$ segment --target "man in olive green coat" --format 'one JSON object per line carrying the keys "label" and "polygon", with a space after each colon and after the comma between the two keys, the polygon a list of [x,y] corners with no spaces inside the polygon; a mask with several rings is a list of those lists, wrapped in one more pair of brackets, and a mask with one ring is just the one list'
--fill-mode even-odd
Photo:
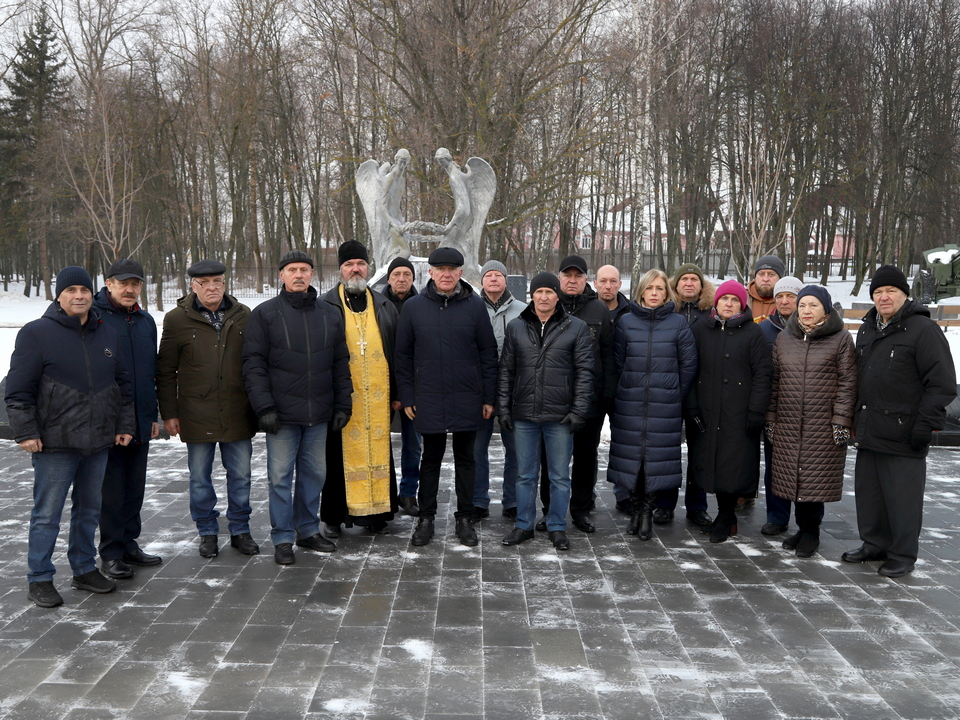
{"label": "man in olive green coat", "polygon": [[188,269],[192,290],[165,316],[157,363],[157,391],[160,413],[167,431],[187,443],[190,480],[190,508],[200,536],[199,555],[209,558],[218,555],[219,513],[216,508],[217,499],[212,480],[214,454],[219,443],[222,463],[226,471],[228,500],[227,514],[232,546],[247,555],[259,554],[259,548],[249,529],[252,439],[257,429],[257,421],[247,397],[242,376],[242,342],[250,310],[225,292],[225,265],[215,260],[201,260]]}

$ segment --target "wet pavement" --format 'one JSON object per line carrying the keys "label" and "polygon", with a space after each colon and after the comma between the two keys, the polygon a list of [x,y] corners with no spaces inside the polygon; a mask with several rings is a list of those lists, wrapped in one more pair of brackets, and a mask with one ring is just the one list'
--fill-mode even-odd
{"label": "wet pavement", "polygon": [[[571,551],[555,552],[543,533],[517,549],[499,545],[509,526],[495,497],[477,548],[460,547],[452,533],[452,467],[445,465],[437,538],[423,549],[409,546],[412,518],[397,519],[388,537],[349,529],[330,557],[298,549],[296,565],[281,568],[273,562],[267,506],[263,436],[254,444],[253,532],[265,554],[250,558],[231,550],[224,520],[218,558],[200,559],[188,507],[185,445],[158,441],[152,446],[142,540],[146,550],[165,557],[158,568],[141,568],[114,593],[100,596],[70,589],[63,525],[55,561],[65,606],[45,611],[26,599],[26,532],[31,504],[32,472],[27,455],[6,441],[0,450],[0,539],[0,716],[33,720],[125,718],[413,719],[632,718],[770,720],[778,718],[922,719],[960,717],[960,454],[945,448],[931,451],[921,560],[913,574],[895,581],[876,575],[877,562],[853,566],[839,561],[840,553],[858,546],[852,490],[853,450],[849,456],[845,498],[827,508],[819,555],[801,560],[758,532],[764,520],[763,501],[741,514],[737,539],[713,546],[682,513],[647,543],[623,534],[626,517],[614,511],[612,493],[601,479],[594,535],[570,530]],[[494,479],[501,461],[499,444],[491,450]]]}

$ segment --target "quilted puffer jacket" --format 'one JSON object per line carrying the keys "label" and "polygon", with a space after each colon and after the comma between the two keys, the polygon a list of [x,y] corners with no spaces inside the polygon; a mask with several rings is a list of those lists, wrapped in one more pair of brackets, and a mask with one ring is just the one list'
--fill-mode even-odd
{"label": "quilted puffer jacket", "polygon": [[657,491],[680,487],[682,478],[681,445],[682,403],[697,375],[698,353],[693,334],[686,322],[675,310],[672,301],[658,308],[648,308],[634,302],[620,320],[615,331],[614,352],[619,378],[611,424],[611,446],[607,476],[609,480],[629,491],[633,491],[641,464],[645,469],[646,491]]}
{"label": "quilted puffer jacket", "polygon": [[773,347],[773,383],[767,421],[774,422],[772,469],[772,489],[777,496],[795,502],[833,502],[841,500],[846,447],[834,443],[833,425],[852,426],[857,396],[857,369],[855,348],[851,337],[838,313],[830,312],[824,324],[807,336],[800,327],[797,313],[791,315]]}

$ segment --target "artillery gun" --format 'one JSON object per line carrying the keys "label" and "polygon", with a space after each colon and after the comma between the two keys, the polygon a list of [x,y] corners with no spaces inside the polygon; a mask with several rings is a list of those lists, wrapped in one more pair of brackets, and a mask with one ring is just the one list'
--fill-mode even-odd
{"label": "artillery gun", "polygon": [[920,270],[914,278],[912,295],[914,299],[925,304],[936,302],[942,298],[960,296],[960,246],[951,243],[943,246],[930,249],[923,252],[926,263],[926,267]]}

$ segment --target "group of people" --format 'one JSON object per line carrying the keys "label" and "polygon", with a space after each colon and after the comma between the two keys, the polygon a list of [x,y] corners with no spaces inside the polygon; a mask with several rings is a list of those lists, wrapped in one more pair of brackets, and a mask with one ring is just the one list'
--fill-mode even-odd
{"label": "group of people", "polygon": [[[217,446],[226,475],[226,509],[231,547],[248,556],[261,551],[249,528],[252,438],[258,430],[266,434],[271,540],[277,564],[295,563],[294,547],[332,553],[345,525],[384,534],[397,511],[416,517],[411,545],[426,546],[434,536],[442,461],[450,435],[454,461],[455,535],[467,547],[478,544],[476,523],[490,514],[489,444],[496,429],[503,442],[502,515],[515,523],[501,544],[518,545],[545,531],[556,550],[568,550],[567,515],[580,531],[592,534],[601,429],[609,416],[612,436],[607,474],[628,533],[649,541],[654,525],[672,522],[683,482],[683,430],[689,447],[684,502],[687,518],[719,543],[737,532],[736,510],[757,498],[761,447],[765,454],[766,536],[787,531],[792,502],[798,531],[782,543],[802,558],[816,553],[825,502],[840,500],[847,444],[857,446],[856,503],[862,547],[842,555],[847,562],[883,561],[878,572],[893,578],[912,571],[918,552],[927,448],[956,392],[954,365],[946,341],[924,306],[911,300],[904,273],[889,265],[876,270],[869,289],[876,307],[865,316],[855,346],[825,287],[790,278],[776,256],[760,258],[748,287],[730,279],[715,289],[696,265],[683,264],[672,278],[657,268],[646,273],[629,301],[615,266],[600,267],[591,288],[586,261],[575,254],[561,261],[557,274],[542,272],[529,282],[529,302],[509,293],[506,266],[492,259],[482,267],[479,290],[462,280],[462,253],[442,246],[428,257],[430,280],[418,292],[413,264],[399,257],[389,265],[382,293],[368,286],[369,258],[364,244],[350,240],[338,247],[339,282],[321,297],[314,284],[314,259],[304,251],[290,250],[279,261],[280,293],[251,310],[226,292],[226,266],[204,259],[189,267],[190,291],[165,315],[158,350],[156,323],[139,305],[144,268],[132,258],[114,262],[99,293],[84,268],[67,266],[56,277],[56,298],[44,315],[21,329],[11,361],[5,400],[17,443],[31,454],[35,473],[28,556],[29,599],[44,608],[61,605],[51,562],[66,496],[73,488],[68,554],[75,589],[109,593],[137,567],[162,563],[138,545],[149,443],[163,428],[187,444],[190,508],[203,558],[219,554],[219,514],[212,475]],[[402,436],[398,485],[389,430],[397,412]],[[717,518],[707,514],[707,492],[716,495]]]}

